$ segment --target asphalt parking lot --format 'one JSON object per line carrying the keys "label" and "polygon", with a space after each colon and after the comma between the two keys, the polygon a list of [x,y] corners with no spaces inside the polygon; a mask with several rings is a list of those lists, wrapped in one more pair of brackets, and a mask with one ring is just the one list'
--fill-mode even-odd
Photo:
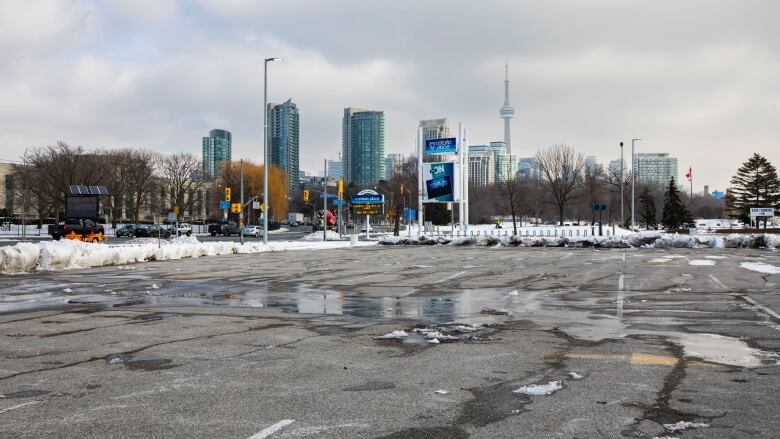
{"label": "asphalt parking lot", "polygon": [[753,270],[780,264],[777,252],[757,250],[612,250],[539,248],[377,247],[322,251],[295,251],[212,257],[63,272],[0,277],[0,437],[159,438],[615,438],[778,438],[780,323],[780,275]]}

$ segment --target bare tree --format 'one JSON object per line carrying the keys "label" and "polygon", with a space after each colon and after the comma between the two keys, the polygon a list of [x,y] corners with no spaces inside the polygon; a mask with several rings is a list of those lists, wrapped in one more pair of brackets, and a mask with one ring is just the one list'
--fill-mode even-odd
{"label": "bare tree", "polygon": [[521,215],[521,209],[526,198],[526,193],[525,180],[516,176],[513,178],[502,178],[497,181],[494,186],[498,195],[497,202],[499,210],[503,213],[508,214],[512,217],[513,227],[513,235],[517,236],[517,217]]}
{"label": "bare tree", "polygon": [[194,194],[201,189],[203,182],[199,176],[201,169],[201,162],[194,154],[188,153],[177,153],[164,156],[160,164],[159,172],[161,184],[166,196],[172,205],[179,206],[182,213],[186,205],[191,210],[191,205],[194,201]]}
{"label": "bare tree", "polygon": [[155,174],[159,165],[160,159],[157,153],[146,150],[132,150],[128,159],[127,168],[127,180],[125,188],[125,201],[129,207],[130,213],[130,217],[134,223],[138,223],[141,208],[152,192],[155,186]]}
{"label": "bare tree", "polygon": [[554,145],[535,153],[545,186],[553,204],[557,207],[559,224],[563,226],[565,209],[574,196],[582,183],[582,173],[585,163],[583,155],[567,145]]}

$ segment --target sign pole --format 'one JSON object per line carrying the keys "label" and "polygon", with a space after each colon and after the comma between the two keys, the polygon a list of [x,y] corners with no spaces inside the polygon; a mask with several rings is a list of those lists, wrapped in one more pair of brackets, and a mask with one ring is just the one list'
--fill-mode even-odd
{"label": "sign pole", "polygon": [[241,208],[239,220],[239,228],[240,242],[243,246],[244,242],[244,235],[243,231],[244,223],[244,181],[243,162],[243,158],[240,161],[240,198]]}
{"label": "sign pole", "polygon": [[463,158],[463,165],[461,169],[462,178],[461,178],[463,190],[462,200],[464,213],[462,223],[462,228],[464,232],[464,237],[469,223],[469,187],[468,183],[469,179],[468,164],[468,156],[467,152],[468,146],[468,130],[464,128],[461,154]]}
{"label": "sign pole", "polygon": [[[463,143],[463,123],[459,122],[459,132],[456,147],[457,147],[456,152],[459,176],[458,198],[459,212],[459,217],[460,229],[463,230],[464,208],[464,203],[463,196],[464,198],[463,183],[463,162],[462,149],[464,148]],[[454,232],[454,218],[453,219],[453,234]],[[454,209],[452,215],[454,216]]]}
{"label": "sign pole", "polygon": [[327,180],[328,176],[327,171],[327,158],[324,161],[324,180],[323,184],[324,188],[323,192],[324,196],[323,227],[323,241],[327,241],[327,228],[328,224],[327,217]]}
{"label": "sign pole", "polygon": [[422,127],[418,127],[417,140],[418,162],[418,236],[420,236],[424,222],[423,195],[423,161],[424,159],[422,135]]}

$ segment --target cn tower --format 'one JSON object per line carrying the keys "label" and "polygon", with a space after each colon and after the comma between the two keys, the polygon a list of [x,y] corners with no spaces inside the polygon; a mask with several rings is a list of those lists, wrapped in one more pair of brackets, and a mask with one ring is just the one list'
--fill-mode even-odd
{"label": "cn tower", "polygon": [[508,67],[508,63],[505,64],[505,98],[504,103],[500,110],[500,116],[504,121],[504,142],[507,148],[507,153],[511,155],[511,147],[510,124],[512,118],[514,114],[514,110],[509,101],[509,90]]}

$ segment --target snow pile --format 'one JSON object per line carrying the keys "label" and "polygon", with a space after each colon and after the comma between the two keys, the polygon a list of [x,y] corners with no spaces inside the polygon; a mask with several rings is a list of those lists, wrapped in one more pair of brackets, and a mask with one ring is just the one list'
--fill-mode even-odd
{"label": "snow pile", "polygon": [[744,262],[739,265],[745,269],[762,273],[769,274],[780,274],[780,267],[775,266],[761,262]]}
{"label": "snow pile", "polygon": [[716,261],[715,260],[707,259],[701,259],[697,260],[692,260],[688,262],[689,265],[696,266],[712,266],[716,265]]}
{"label": "snow pile", "polygon": [[572,371],[568,373],[571,379],[576,380],[581,380],[586,376],[583,374],[579,373],[576,371]]}
{"label": "snow pile", "polygon": [[[133,244],[112,245],[85,243],[73,240],[45,241],[36,244],[26,243],[19,243],[13,246],[0,247],[0,273],[20,273],[47,270],[63,270],[116,265],[122,266],[136,262],[173,260],[187,258],[233,254],[244,254],[291,250],[305,250],[350,247],[349,242],[341,241],[312,243],[287,241],[267,244],[260,242],[245,243],[220,241],[212,242],[200,242],[194,237],[181,237],[169,241],[163,240],[158,244],[156,239],[137,241]],[[376,244],[362,242],[362,246]]]}
{"label": "snow pile", "polygon": [[680,421],[673,424],[664,424],[664,428],[668,431],[672,432],[681,431],[688,429],[695,428],[705,428],[710,426],[706,423],[698,423],[686,421]]}
{"label": "snow pile", "polygon": [[532,396],[545,396],[550,395],[555,392],[562,389],[561,381],[551,381],[546,384],[534,384],[523,386],[513,391],[513,393],[519,393]]}
{"label": "snow pile", "polygon": [[780,248],[780,235],[769,235],[733,234],[725,236],[705,235],[689,235],[671,234],[654,231],[645,231],[617,236],[524,236],[518,235],[498,236],[486,235],[464,236],[441,236],[429,237],[424,235],[418,236],[382,236],[378,242],[383,245],[432,245],[477,246],[491,247],[496,246],[519,247],[573,247],[622,248],[640,247],[651,248]]}
{"label": "snow pile", "polygon": [[395,330],[391,332],[390,333],[379,336],[374,337],[372,338],[379,339],[401,339],[409,336],[409,333],[405,331],[401,330]]}
{"label": "snow pile", "polygon": [[458,337],[444,334],[438,330],[426,328],[416,328],[412,332],[419,333],[429,340],[432,343],[438,343],[444,341],[453,341],[458,340]]}

